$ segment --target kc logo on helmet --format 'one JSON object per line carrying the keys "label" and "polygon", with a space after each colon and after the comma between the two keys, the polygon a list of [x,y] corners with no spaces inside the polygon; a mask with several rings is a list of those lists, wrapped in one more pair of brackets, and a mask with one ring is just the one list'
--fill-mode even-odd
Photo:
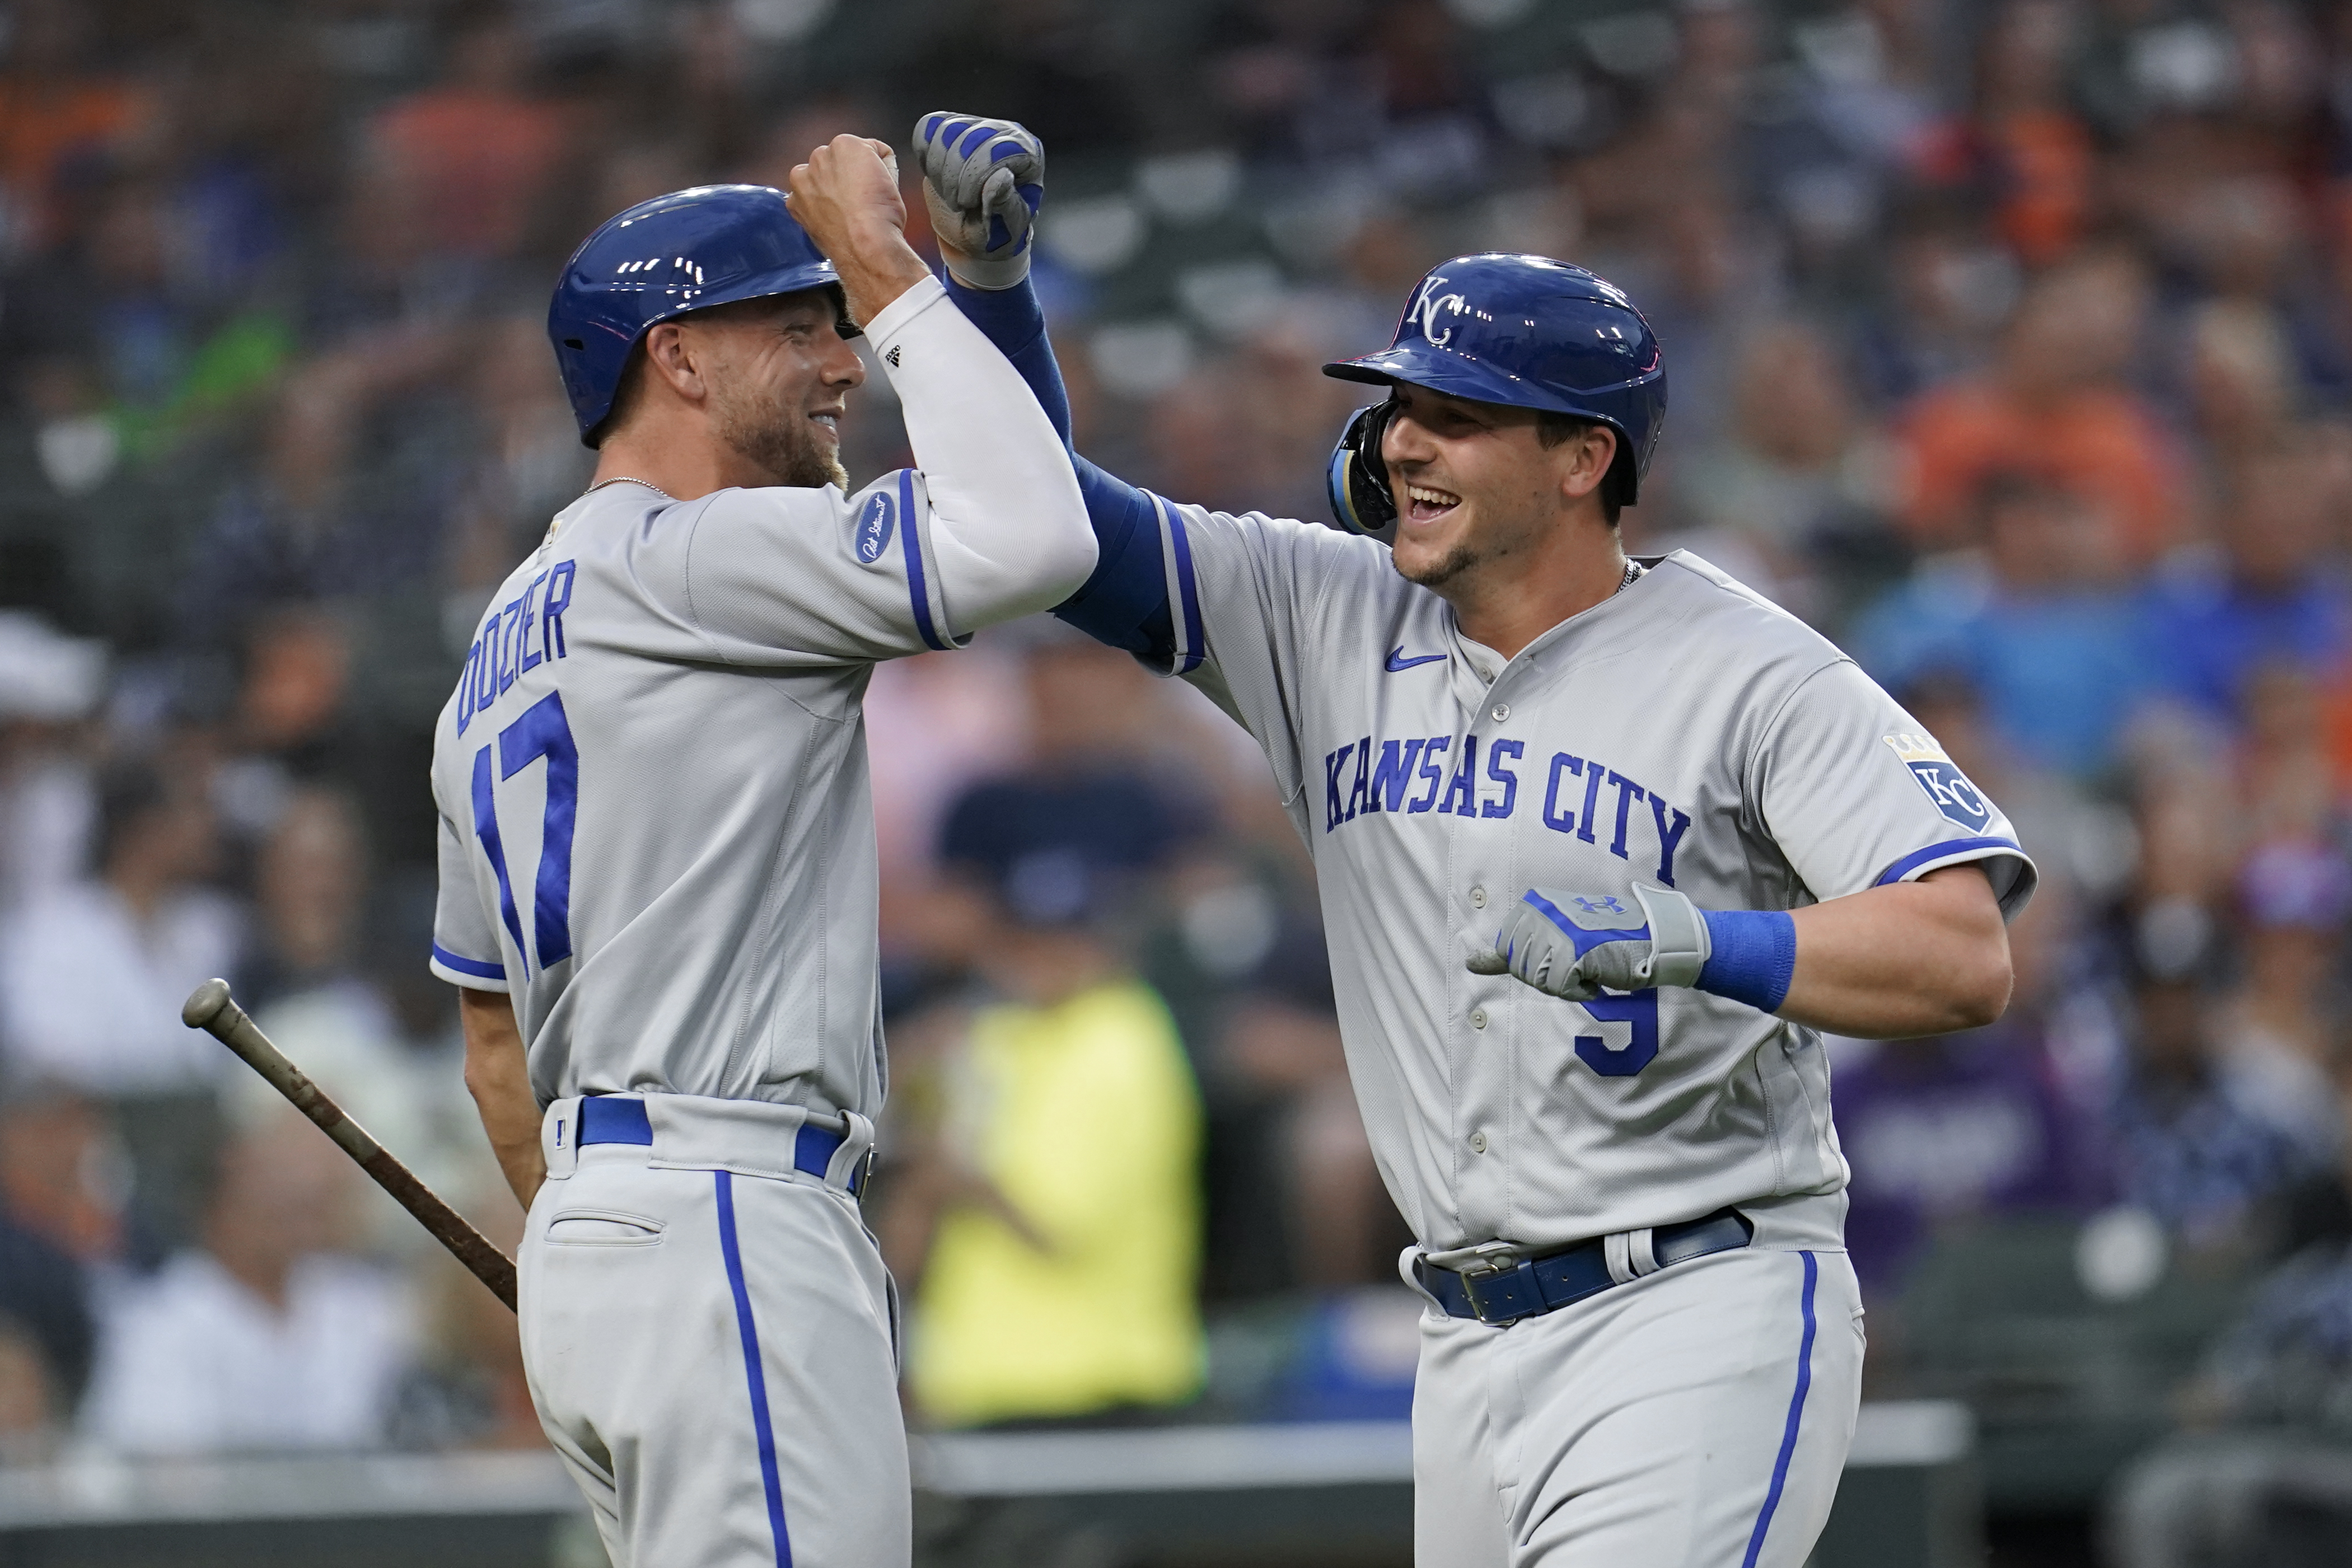
{"label": "kc logo on helmet", "polygon": [[896,527],[895,504],[887,491],[878,491],[869,497],[857,514],[854,534],[854,547],[857,559],[864,564],[872,565],[879,559],[890,543]]}
{"label": "kc logo on helmet", "polygon": [[1908,768],[1939,811],[1951,821],[1975,831],[1983,831],[1991,822],[1994,809],[1974,784],[1962,773],[1933,738],[1924,734],[1897,732],[1882,737]]}
{"label": "kc logo on helmet", "polygon": [[1454,329],[1449,321],[1441,335],[1437,328],[1437,316],[1442,309],[1456,317],[1469,312],[1469,308],[1464,297],[1457,293],[1439,295],[1434,291],[1447,281],[1443,276],[1433,274],[1424,280],[1419,292],[1407,312],[1407,319],[1417,322],[1424,338],[1432,346],[1444,347],[1450,341]]}

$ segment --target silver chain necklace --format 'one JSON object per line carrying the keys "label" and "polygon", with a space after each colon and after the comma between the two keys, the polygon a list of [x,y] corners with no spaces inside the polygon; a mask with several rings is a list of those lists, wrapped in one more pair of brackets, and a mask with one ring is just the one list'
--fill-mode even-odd
{"label": "silver chain necklace", "polygon": [[635,484],[650,489],[667,500],[676,503],[677,498],[650,482],[631,476],[618,476],[593,484],[582,493],[583,497],[612,485],[623,483]]}
{"label": "silver chain necklace", "polygon": [[[676,504],[677,498],[648,481],[631,476],[620,476],[593,484],[581,493],[580,498],[609,486],[623,483],[635,484],[654,491],[667,501]],[[562,514],[551,519],[548,529],[541,541],[541,549],[555,538],[562,525]]]}

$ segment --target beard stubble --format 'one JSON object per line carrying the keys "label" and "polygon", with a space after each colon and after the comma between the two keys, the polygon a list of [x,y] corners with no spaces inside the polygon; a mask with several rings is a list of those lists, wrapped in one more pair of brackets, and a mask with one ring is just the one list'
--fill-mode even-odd
{"label": "beard stubble", "polygon": [[1410,569],[1391,552],[1391,563],[1400,575],[1419,586],[1434,590],[1455,579],[1483,559],[1483,553],[1467,542],[1457,544],[1436,559],[1424,566]]}
{"label": "beard stubble", "polygon": [[744,393],[721,381],[717,387],[714,413],[718,435],[730,449],[759,468],[774,486],[818,488],[829,484],[847,491],[846,473],[832,452],[821,443],[811,422],[796,411]]}
{"label": "beard stubble", "polygon": [[1513,556],[1531,552],[1544,526],[1539,515],[1532,510],[1524,514],[1510,512],[1486,516],[1449,549],[1427,564],[1410,568],[1391,551],[1391,566],[1409,581],[1431,590],[1439,590],[1476,568],[1504,561]]}

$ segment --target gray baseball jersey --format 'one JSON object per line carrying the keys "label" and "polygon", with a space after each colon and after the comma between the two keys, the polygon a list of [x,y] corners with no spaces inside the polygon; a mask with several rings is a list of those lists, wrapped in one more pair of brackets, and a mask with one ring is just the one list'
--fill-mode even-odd
{"label": "gray baseball jersey", "polygon": [[2023,907],[2036,877],[2010,825],[1912,718],[1830,643],[1702,559],[1677,550],[1611,599],[1553,628],[1508,662],[1461,637],[1446,602],[1400,577],[1381,544],[1299,523],[1156,502],[1175,644],[1171,668],[1196,682],[1259,739],[1317,868],[1350,1071],[1383,1177],[1423,1246],[1432,1251],[1500,1239],[1535,1248],[1680,1221],[1739,1204],[1767,1247],[1840,1247],[1846,1169],[1831,1120],[1827,1058],[1813,1030],[1706,992],[1669,988],[1572,1004],[1463,967],[1529,884],[1631,900],[1636,878],[1677,887],[1703,908],[1788,909],[1964,862],[1981,863],[2008,916]]}
{"label": "gray baseball jersey", "polygon": [[679,504],[636,482],[601,486],[574,502],[494,596],[437,730],[432,780],[440,815],[440,894],[431,967],[454,984],[513,992],[537,1098],[633,1091],[782,1102],[821,1113],[876,1113],[886,1085],[877,998],[877,866],[861,703],[875,661],[956,645],[978,626],[1045,607],[1083,581],[1094,551],[1066,451],[1018,376],[929,280],[876,316],[867,334],[895,383],[922,472],[898,471],[846,497],[837,489],[728,489]]}

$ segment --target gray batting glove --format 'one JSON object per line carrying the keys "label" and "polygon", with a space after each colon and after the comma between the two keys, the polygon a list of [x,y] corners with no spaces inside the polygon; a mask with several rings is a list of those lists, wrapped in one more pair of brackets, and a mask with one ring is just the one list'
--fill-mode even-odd
{"label": "gray batting glove", "polygon": [[1634,883],[1635,905],[1612,894],[1579,894],[1536,888],[1527,891],[1496,935],[1492,951],[1473,955],[1466,963],[1470,972],[1485,975],[1510,974],[1540,992],[1572,1001],[1591,1000],[1605,989],[1621,992],[1694,984],[1711,952],[1710,934],[1699,912],[1686,896],[1660,885]]}
{"label": "gray batting glove", "polygon": [[915,152],[924,172],[924,196],[944,259],[956,280],[973,288],[999,290],[1017,286],[1029,272],[1034,215],[1042,201],[1044,153],[1040,140],[1016,122],[938,110],[924,116],[914,128]]}

